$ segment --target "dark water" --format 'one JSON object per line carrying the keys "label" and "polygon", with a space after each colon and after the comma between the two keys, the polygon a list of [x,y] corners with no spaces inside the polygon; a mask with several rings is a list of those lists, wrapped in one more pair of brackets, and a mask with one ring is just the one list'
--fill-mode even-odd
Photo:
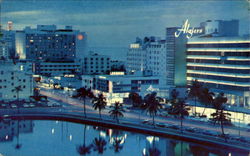
{"label": "dark water", "polygon": [[0,156],[74,156],[85,155],[83,154],[94,156],[98,155],[111,156],[115,155],[124,156],[218,156],[235,156],[233,155],[241,156],[245,156],[249,155],[249,152],[237,152],[233,149],[229,151],[219,148],[221,147],[215,148],[207,147],[191,143],[166,138],[150,136],[136,133],[86,125],[60,121],[42,121],[18,120],[20,121],[12,120],[0,121]]}

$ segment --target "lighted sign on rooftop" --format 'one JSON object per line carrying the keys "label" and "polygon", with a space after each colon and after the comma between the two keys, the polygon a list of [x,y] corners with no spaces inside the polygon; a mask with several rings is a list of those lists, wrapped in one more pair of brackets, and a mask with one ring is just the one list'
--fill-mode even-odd
{"label": "lighted sign on rooftop", "polygon": [[130,48],[139,48],[141,46],[138,44],[130,44]]}

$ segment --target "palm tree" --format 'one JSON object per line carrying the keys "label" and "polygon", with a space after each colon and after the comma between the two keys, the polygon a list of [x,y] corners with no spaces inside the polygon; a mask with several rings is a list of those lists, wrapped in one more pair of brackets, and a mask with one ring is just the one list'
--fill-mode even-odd
{"label": "palm tree", "polygon": [[231,124],[231,122],[230,118],[231,114],[227,112],[225,112],[225,108],[224,104],[227,102],[227,98],[225,96],[224,98],[224,93],[220,93],[214,100],[213,102],[213,106],[216,110],[216,112],[211,114],[212,118],[211,120],[215,123],[213,124],[219,123],[221,126],[222,136],[225,137],[225,142],[226,140],[224,129],[224,124]]}
{"label": "palm tree", "polygon": [[13,89],[14,93],[15,91],[17,95],[16,94],[17,100],[17,104],[18,112],[19,114],[19,103],[20,105],[19,96],[19,92],[23,91],[22,87],[21,86],[21,85],[18,86]]}
{"label": "palm tree", "polygon": [[134,92],[131,92],[129,95],[129,99],[133,101],[132,102],[133,107],[137,106],[137,105],[139,101],[139,97],[140,97],[138,93]]}
{"label": "palm tree", "polygon": [[104,94],[99,94],[98,97],[94,97],[94,100],[92,101],[93,105],[93,107],[96,111],[98,108],[99,111],[99,115],[101,120],[101,111],[103,108],[104,110],[107,104],[106,99],[103,95]]}
{"label": "palm tree", "polygon": [[83,99],[84,109],[84,115],[86,118],[86,101],[85,101],[87,96],[88,96],[89,93],[88,92],[83,86],[81,89],[80,87],[77,91],[78,97],[81,97],[79,98]]}
{"label": "palm tree", "polygon": [[112,145],[113,145],[114,151],[115,153],[119,153],[121,149],[122,150],[123,149],[122,140],[121,138],[115,137],[115,138]]}
{"label": "palm tree", "polygon": [[188,111],[191,109],[187,106],[187,105],[184,99],[178,99],[173,101],[172,100],[172,104],[169,110],[169,114],[172,115],[178,115],[180,118],[181,124],[180,122],[181,126],[181,131],[182,133],[183,121],[184,117],[189,115]]}
{"label": "palm tree", "polygon": [[21,85],[18,86],[13,89],[14,93],[15,91],[17,95],[17,99],[19,102],[19,92],[23,91]]}
{"label": "palm tree", "polygon": [[112,139],[111,137],[112,141],[112,147],[110,148],[113,148],[115,153],[119,153],[121,149],[122,150],[123,148],[123,142],[124,144],[125,138],[121,135],[123,135],[123,132],[119,130],[114,129],[112,133]]}
{"label": "palm tree", "polygon": [[197,100],[200,95],[201,90],[202,86],[198,81],[196,78],[195,81],[192,81],[192,86],[191,84],[190,89],[188,95],[189,97],[194,99],[195,103],[195,110],[194,108],[195,115],[196,117],[196,112]]}
{"label": "palm tree", "polygon": [[95,138],[93,142],[93,147],[94,151],[97,151],[99,155],[100,154],[104,154],[103,153],[106,149],[106,144],[107,144],[106,140],[100,137],[99,138]]}
{"label": "palm tree", "polygon": [[155,125],[154,117],[158,114],[156,113],[162,109],[162,105],[159,103],[163,100],[160,98],[155,96],[158,94],[155,92],[152,93],[145,96],[145,108],[146,110],[150,115],[151,116],[153,117],[153,123],[154,127]]}
{"label": "palm tree", "polygon": [[23,145],[19,143],[19,132],[20,134],[19,129],[19,120],[17,120],[17,143],[15,147],[15,149],[18,149],[19,150],[22,146]]}
{"label": "palm tree", "polygon": [[84,127],[84,141],[83,145],[78,146],[77,148],[77,152],[81,155],[86,155],[91,153],[91,150],[93,145],[92,144],[88,145],[86,145],[86,124]]}
{"label": "palm tree", "polygon": [[173,89],[170,94],[171,94],[171,99],[177,99],[179,95],[179,92],[175,89]]}
{"label": "palm tree", "polygon": [[122,112],[124,112],[123,105],[118,102],[115,102],[114,106],[110,106],[112,107],[112,110],[109,111],[111,117],[114,117],[112,118],[117,120],[117,123],[119,123],[119,119],[117,118],[122,117],[124,116]]}
{"label": "palm tree", "polygon": [[201,93],[199,97],[199,101],[204,105],[205,105],[203,112],[201,116],[202,116],[203,118],[204,114],[206,107],[211,106],[213,102],[214,93],[212,92],[210,92],[208,88],[202,88]]}

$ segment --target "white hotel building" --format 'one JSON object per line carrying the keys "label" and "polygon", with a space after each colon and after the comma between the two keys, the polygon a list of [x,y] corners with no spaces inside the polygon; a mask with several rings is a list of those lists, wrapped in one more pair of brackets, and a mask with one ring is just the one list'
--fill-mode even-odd
{"label": "white hotel building", "polygon": [[19,99],[24,99],[28,100],[31,95],[32,97],[33,93],[33,79],[32,74],[24,64],[19,63],[15,65],[11,62],[1,61],[0,64],[0,100],[11,101],[17,99],[17,93],[14,91],[15,87],[21,86],[22,91],[19,92]]}
{"label": "white hotel building", "polygon": [[109,56],[105,55],[100,55],[96,53],[90,52],[89,54],[84,56],[83,63],[83,74],[87,75],[96,74],[96,75],[101,74],[107,74],[111,69],[111,60]]}
{"label": "white hotel building", "polygon": [[138,74],[139,75],[135,74],[136,75],[83,75],[82,78],[82,86],[86,88],[91,88],[95,95],[97,95],[101,93],[106,97],[109,104],[117,102],[117,101],[122,103],[124,98],[128,98],[130,92],[136,92],[143,97],[149,93],[153,92],[153,91],[157,92],[158,96],[166,98],[168,95],[167,91],[163,84],[165,83],[162,78],[162,77],[157,76],[153,76]]}
{"label": "white hotel building", "polygon": [[127,65],[126,67],[128,72],[143,71],[148,70],[152,71],[153,76],[154,75],[161,76],[166,75],[167,70],[166,67],[166,44],[165,40],[160,40],[159,38],[151,37],[146,42],[141,40],[138,37],[136,42],[131,44],[129,49],[127,53]]}
{"label": "white hotel building", "polygon": [[53,61],[56,60],[73,60],[76,58],[82,58],[86,51],[87,45],[87,34],[78,30],[73,30],[72,26],[67,26],[63,29],[59,29],[54,25],[37,25],[37,29],[32,29],[31,27],[27,27],[21,31],[16,31],[15,38],[16,53],[20,56],[20,59],[41,60]]}
{"label": "white hotel building", "polygon": [[250,37],[201,37],[199,38],[193,38],[188,41],[187,46],[187,80],[189,85],[195,79],[202,83],[213,91],[218,93],[221,92],[225,93],[228,99],[227,103],[234,105],[242,107],[250,107]]}

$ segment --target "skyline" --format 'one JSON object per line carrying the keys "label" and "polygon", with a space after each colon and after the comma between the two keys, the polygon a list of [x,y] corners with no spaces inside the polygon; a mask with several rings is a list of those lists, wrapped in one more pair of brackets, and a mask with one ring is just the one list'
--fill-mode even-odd
{"label": "skyline", "polygon": [[88,37],[88,43],[90,47],[127,47],[129,43],[134,42],[136,37],[153,36],[157,36],[165,38],[165,28],[170,27],[181,26],[187,18],[190,22],[191,26],[199,26],[199,23],[208,20],[214,20],[218,19],[225,20],[238,19],[240,22],[240,34],[249,34],[249,29],[248,9],[249,11],[248,1],[244,0],[238,1],[207,1],[203,2],[199,1],[149,1],[100,1],[68,0],[64,1],[56,0],[52,1],[30,0],[21,1],[11,0],[6,0],[2,2],[2,24],[5,29],[7,21],[13,21],[15,30],[22,30],[26,25],[35,28],[37,24],[49,25],[54,24],[61,28],[67,25],[72,25],[74,29],[78,29],[87,33]]}

